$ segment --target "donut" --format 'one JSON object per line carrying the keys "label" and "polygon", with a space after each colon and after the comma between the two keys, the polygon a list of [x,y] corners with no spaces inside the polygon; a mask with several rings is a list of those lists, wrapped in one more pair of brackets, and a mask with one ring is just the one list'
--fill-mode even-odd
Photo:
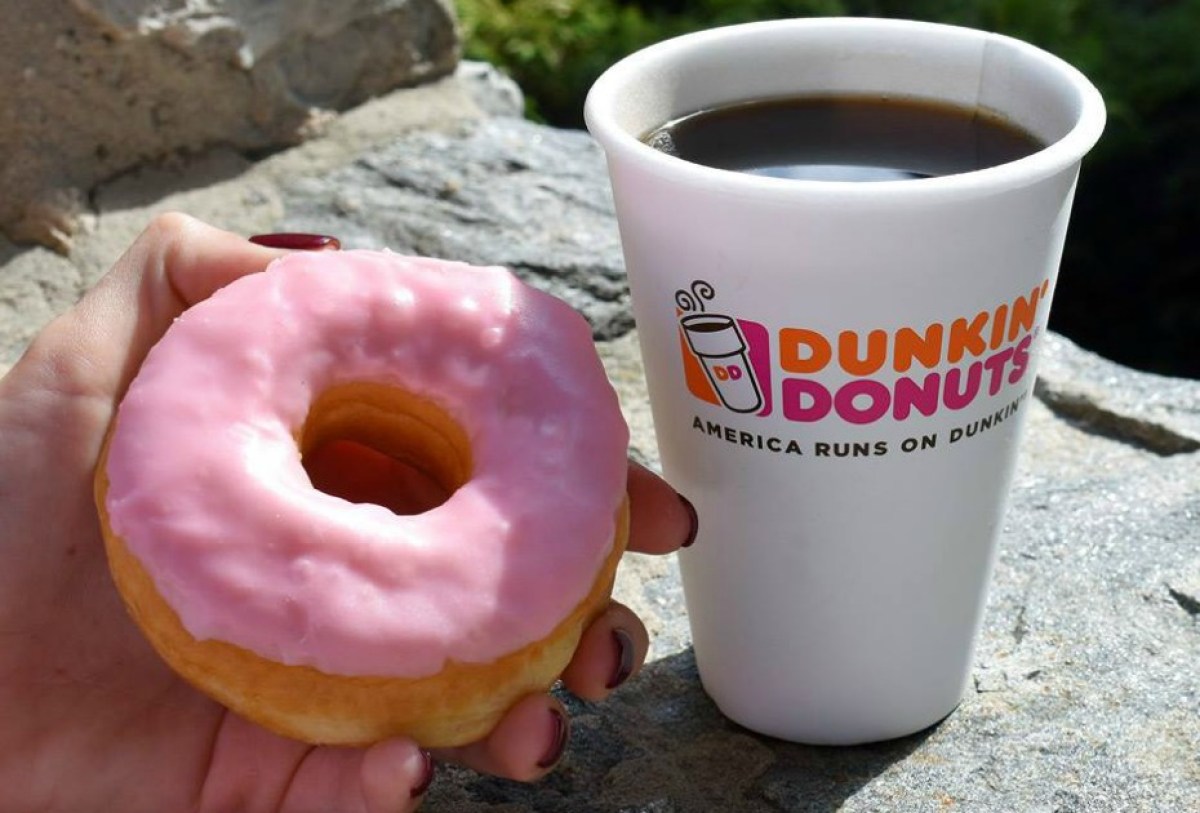
{"label": "donut", "polygon": [[[585,628],[606,606],[629,527],[625,484],[628,431],[584,320],[564,302],[522,283],[507,270],[372,251],[290,253],[185,311],[151,350],[118,406],[95,470],[96,500],[112,577],[132,618],[167,664],[186,680],[235,712],[278,733],[310,743],[360,745],[403,734],[428,748],[464,744],[483,737],[520,697],[549,689],[569,661]],[[401,469],[420,497],[415,507],[387,494],[408,491]]]}

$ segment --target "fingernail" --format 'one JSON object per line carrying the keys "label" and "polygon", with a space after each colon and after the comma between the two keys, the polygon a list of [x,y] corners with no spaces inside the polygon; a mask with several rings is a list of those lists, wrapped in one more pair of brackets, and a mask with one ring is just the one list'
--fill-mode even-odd
{"label": "fingernail", "polygon": [[558,763],[563,756],[569,737],[569,725],[563,712],[557,708],[552,708],[550,711],[553,721],[554,730],[552,742],[544,757],[536,763],[538,768],[549,769]]}
{"label": "fingernail", "polygon": [[690,547],[696,540],[698,533],[698,516],[696,508],[687,498],[682,495],[678,495],[688,515],[690,524],[688,534],[681,547],[686,548]]}
{"label": "fingernail", "polygon": [[416,798],[425,794],[431,785],[433,781],[435,773],[435,764],[431,755],[428,751],[422,750],[421,753],[424,759],[424,767],[422,777],[418,784],[413,787],[410,793],[411,798]]}
{"label": "fingernail", "polygon": [[321,250],[325,249],[336,250],[341,247],[340,240],[335,237],[324,235],[301,233],[272,233],[256,235],[249,237],[249,241],[266,247],[293,250]]}
{"label": "fingernail", "polygon": [[631,637],[625,630],[617,628],[612,631],[617,653],[617,664],[606,686],[608,690],[613,690],[625,682],[633,672],[635,653],[634,644]]}

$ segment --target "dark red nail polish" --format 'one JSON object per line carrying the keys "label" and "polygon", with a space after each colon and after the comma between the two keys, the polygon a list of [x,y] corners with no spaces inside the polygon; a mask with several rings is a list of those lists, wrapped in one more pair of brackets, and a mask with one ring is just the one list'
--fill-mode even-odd
{"label": "dark red nail polish", "polygon": [[421,753],[424,759],[424,768],[422,777],[418,784],[413,787],[410,793],[411,798],[416,798],[424,795],[432,784],[435,774],[435,764],[431,755],[428,751],[421,750]]}
{"label": "dark red nail polish", "polygon": [[551,708],[550,712],[553,720],[554,729],[552,742],[544,757],[536,763],[538,768],[545,769],[551,768],[557,764],[563,756],[569,737],[569,724],[563,712],[557,708]]}
{"label": "dark red nail polish", "polygon": [[635,649],[633,639],[625,630],[617,628],[612,633],[617,653],[617,664],[606,686],[607,690],[613,690],[625,682],[633,672],[635,655]]}
{"label": "dark red nail polish", "polygon": [[302,233],[273,233],[256,235],[249,237],[249,241],[266,247],[293,250],[321,250],[325,249],[336,250],[340,248],[340,240],[332,236]]}
{"label": "dark red nail polish", "polygon": [[690,524],[688,533],[681,547],[684,548],[690,547],[696,540],[698,533],[698,515],[695,506],[684,496],[678,495],[688,515]]}

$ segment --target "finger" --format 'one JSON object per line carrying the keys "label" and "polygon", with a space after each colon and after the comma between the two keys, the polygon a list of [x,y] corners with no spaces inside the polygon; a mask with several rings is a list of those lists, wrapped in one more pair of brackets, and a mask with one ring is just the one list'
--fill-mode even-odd
{"label": "finger", "polygon": [[562,679],[566,688],[579,697],[591,701],[602,700],[640,670],[649,646],[649,636],[642,622],[631,609],[613,601],[606,610],[585,631],[571,661],[563,672]]}
{"label": "finger", "polygon": [[435,751],[435,758],[456,762],[479,772],[520,781],[531,781],[540,777],[552,769],[560,760],[565,751],[569,737],[569,719],[561,703],[550,694],[529,695],[516,704],[484,740],[465,746]]}
{"label": "finger", "polygon": [[628,549],[642,553],[665,554],[689,545],[694,541],[697,533],[697,514],[691,503],[661,478],[636,462],[630,461],[627,487],[630,500],[630,531]]}
{"label": "finger", "polygon": [[375,744],[365,752],[361,768],[362,793],[368,813],[387,813],[416,809],[433,781],[435,773],[435,764],[430,753],[416,747],[415,743],[404,739],[394,739]]}
{"label": "finger", "polygon": [[43,329],[19,363],[23,374],[44,376],[55,388],[69,387],[73,394],[111,399],[121,396],[149,349],[184,310],[241,276],[259,271],[285,251],[252,244],[238,235],[215,228],[185,215],[175,213],[157,216],[103,278],[75,306]]}
{"label": "finger", "polygon": [[338,250],[342,246],[337,238],[325,235],[306,233],[287,232],[283,233],[257,234],[248,238],[251,242],[264,246],[283,249],[312,251],[323,250]]}
{"label": "finger", "polygon": [[286,813],[316,812],[334,810],[349,813],[400,813],[416,810],[433,779],[434,764],[429,754],[408,739],[390,739],[364,749],[321,747],[310,750],[295,771],[279,808]]}

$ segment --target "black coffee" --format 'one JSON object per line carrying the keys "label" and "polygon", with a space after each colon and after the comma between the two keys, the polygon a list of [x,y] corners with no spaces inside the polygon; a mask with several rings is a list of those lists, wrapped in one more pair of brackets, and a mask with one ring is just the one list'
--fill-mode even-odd
{"label": "black coffee", "polygon": [[814,180],[873,181],[928,178],[977,170],[1019,159],[1040,150],[1044,145],[1023,130],[985,111],[926,101],[853,96],[787,98],[749,102],[705,110],[671,121],[647,134],[643,140],[651,146],[697,164],[767,176]]}

